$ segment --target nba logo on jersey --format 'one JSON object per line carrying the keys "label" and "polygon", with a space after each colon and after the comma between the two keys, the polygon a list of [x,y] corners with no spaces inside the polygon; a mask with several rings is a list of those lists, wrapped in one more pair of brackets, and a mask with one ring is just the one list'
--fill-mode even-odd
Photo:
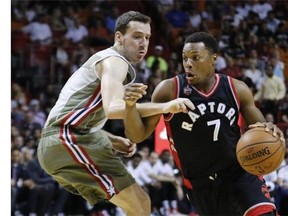
{"label": "nba logo on jersey", "polygon": [[184,94],[188,96],[192,93],[192,88],[191,88],[187,85],[188,86],[184,87]]}

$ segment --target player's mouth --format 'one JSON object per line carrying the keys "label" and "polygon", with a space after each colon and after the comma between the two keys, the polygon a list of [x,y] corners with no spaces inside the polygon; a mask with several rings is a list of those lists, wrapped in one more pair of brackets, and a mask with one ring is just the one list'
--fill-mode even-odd
{"label": "player's mouth", "polygon": [[146,51],[144,50],[140,51],[139,52],[140,55],[145,55],[146,53]]}
{"label": "player's mouth", "polygon": [[188,79],[192,79],[197,76],[195,75],[197,74],[193,73],[188,72],[190,73],[186,72],[186,78]]}
{"label": "player's mouth", "polygon": [[138,58],[145,58],[143,57],[147,54],[146,53],[145,51],[139,51],[137,55]]}

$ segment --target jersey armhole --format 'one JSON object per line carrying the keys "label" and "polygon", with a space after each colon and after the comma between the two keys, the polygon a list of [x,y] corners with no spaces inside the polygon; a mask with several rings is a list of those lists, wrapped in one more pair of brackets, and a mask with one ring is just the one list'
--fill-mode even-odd
{"label": "jersey armhole", "polygon": [[[180,89],[180,83],[179,83],[180,81],[178,76],[175,76],[173,79],[175,87],[174,90],[174,97],[173,99],[179,98],[180,92],[179,87]],[[163,114],[164,120],[166,122],[170,121],[174,114],[170,113],[166,114]]]}
{"label": "jersey armhole", "polygon": [[240,102],[239,97],[237,92],[233,81],[232,78],[227,76],[228,80],[231,90],[232,93],[236,104],[238,109],[239,112],[240,110]]}
{"label": "jersey armhole", "polygon": [[175,76],[173,80],[174,80],[174,86],[175,84],[174,93],[174,98],[172,99],[175,99],[179,97],[180,93],[179,86],[180,88],[180,81],[178,76]]}

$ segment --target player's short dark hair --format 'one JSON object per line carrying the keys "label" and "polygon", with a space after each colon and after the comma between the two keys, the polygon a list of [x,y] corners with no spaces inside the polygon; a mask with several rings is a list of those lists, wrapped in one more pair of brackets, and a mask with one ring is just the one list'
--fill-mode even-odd
{"label": "player's short dark hair", "polygon": [[212,54],[217,53],[218,53],[218,45],[217,41],[214,36],[206,32],[197,32],[192,34],[185,39],[185,44],[188,43],[196,43],[203,42],[205,46]]}
{"label": "player's short dark hair", "polygon": [[129,26],[128,26],[130,21],[136,21],[141,22],[147,24],[147,23],[149,24],[151,23],[151,19],[150,17],[143,14],[139,12],[135,11],[129,11],[125,13],[124,13],[117,18],[115,26],[115,32],[118,31],[119,31],[123,34],[125,34]]}

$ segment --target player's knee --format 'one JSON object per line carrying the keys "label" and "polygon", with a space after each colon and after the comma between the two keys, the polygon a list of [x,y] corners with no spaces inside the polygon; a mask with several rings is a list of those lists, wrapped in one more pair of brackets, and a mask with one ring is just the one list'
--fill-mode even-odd
{"label": "player's knee", "polygon": [[141,198],[138,200],[137,204],[133,205],[133,207],[134,207],[132,211],[133,211],[133,215],[135,215],[135,213],[138,213],[138,215],[150,215],[151,211],[151,202],[150,198],[148,194],[144,192],[145,193],[141,194]]}
{"label": "player's knee", "polygon": [[126,201],[130,203],[129,204],[125,203],[122,207],[128,216],[133,215],[150,216],[151,212],[151,203],[149,195],[143,190],[137,190],[136,196],[131,197]]}

